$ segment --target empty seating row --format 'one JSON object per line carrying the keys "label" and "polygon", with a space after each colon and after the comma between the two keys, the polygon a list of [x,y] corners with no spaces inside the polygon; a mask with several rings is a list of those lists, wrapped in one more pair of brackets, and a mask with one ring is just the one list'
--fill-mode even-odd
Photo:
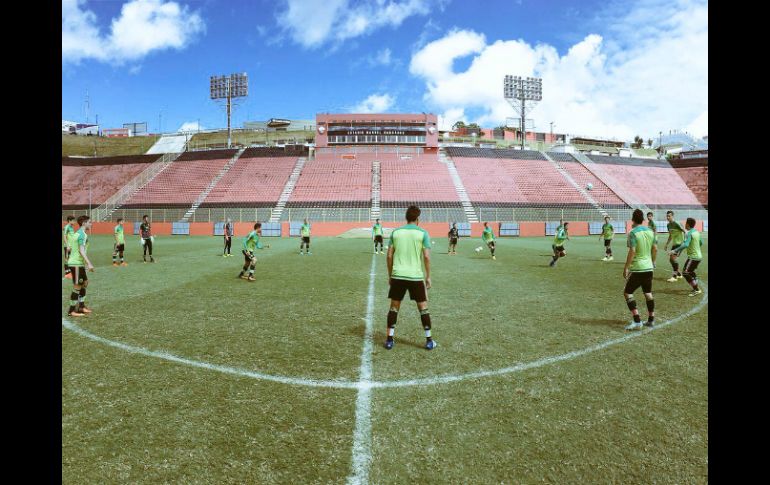
{"label": "empty seating row", "polygon": [[626,193],[642,203],[652,208],[671,206],[681,207],[690,206],[701,206],[700,202],[679,175],[676,170],[671,167],[645,166],[632,165],[602,164],[597,171],[599,176],[611,177],[617,185],[619,192]]}
{"label": "empty seating row", "polygon": [[155,205],[192,204],[228,162],[229,158],[224,159],[214,159],[175,161],[168,166],[146,185],[127,200],[124,206],[129,207],[143,206],[150,207]]}
{"label": "empty seating row", "polygon": [[579,162],[573,158],[569,161],[555,161],[561,167],[582,187],[587,187],[589,183],[593,186],[590,191],[590,196],[605,208],[623,208],[628,207],[622,199],[616,194],[600,179]]}
{"label": "empty seating row", "polygon": [[204,200],[202,207],[214,207],[226,203],[246,207],[252,207],[259,203],[269,203],[273,205],[277,202],[296,163],[296,158],[283,157],[277,158],[265,158],[245,157],[247,150],[218,182]]}
{"label": "empty seating row", "polygon": [[632,166],[655,167],[661,167],[670,168],[671,166],[666,160],[662,160],[645,158],[623,157],[598,155],[588,155],[589,158],[596,163],[617,165]]}
{"label": "empty seating row", "polygon": [[674,169],[703,206],[708,206],[708,166],[699,166],[697,167],[678,167]]}
{"label": "empty seating row", "polygon": [[380,155],[380,177],[381,185],[380,198],[383,203],[387,201],[459,201],[455,187],[448,170],[447,166],[439,161],[436,155],[423,155],[419,161],[392,156],[387,157]]}
{"label": "empty seating row", "polygon": [[334,156],[325,156],[308,161],[304,166],[291,195],[289,201],[293,202],[314,201],[342,201],[371,200],[372,162],[369,160],[355,160],[339,159]]}
{"label": "empty seating row", "polygon": [[[118,191],[131,180],[149,167],[150,163],[125,163],[123,164],[99,165],[62,165],[62,204],[64,208],[86,207],[90,204],[95,207],[103,203]],[[152,160],[158,159],[155,155]]]}
{"label": "empty seating row", "polygon": [[308,147],[303,145],[287,145],[284,147],[251,147],[246,149],[240,158],[251,158],[268,157],[272,158],[281,157],[304,157],[308,155]]}
{"label": "empty seating row", "polygon": [[235,156],[238,150],[234,149],[220,149],[216,150],[188,151],[183,153],[178,157],[176,158],[175,162],[197,161],[208,160],[219,160],[224,159],[228,160]]}
{"label": "empty seating row", "polygon": [[460,147],[447,147],[446,150],[448,155],[452,157],[479,158],[497,158],[508,159],[531,160],[547,160],[539,151],[527,150],[505,149],[482,148]]}

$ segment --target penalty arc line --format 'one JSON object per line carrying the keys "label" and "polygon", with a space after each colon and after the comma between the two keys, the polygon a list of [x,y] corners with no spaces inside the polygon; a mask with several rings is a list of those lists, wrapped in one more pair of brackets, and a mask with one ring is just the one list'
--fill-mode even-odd
{"label": "penalty arc line", "polygon": [[361,358],[360,373],[358,384],[358,393],[356,401],[355,422],[351,461],[352,473],[348,478],[347,483],[351,485],[367,484],[371,459],[371,391],[373,339],[373,320],[376,258],[372,257],[367,302],[367,307],[365,320],[366,324]]}
{"label": "penalty arc line", "polygon": [[704,284],[704,298],[692,309],[670,320],[657,324],[653,328],[628,334],[618,338],[609,340],[586,348],[494,370],[480,371],[454,375],[437,376],[425,378],[387,381],[373,381],[367,382],[344,380],[323,380],[267,374],[240,368],[209,363],[181,357],[167,352],[149,350],[145,348],[126,344],[92,334],[74,323],[62,318],[63,327],[85,338],[128,352],[169,361],[190,366],[238,376],[286,384],[313,387],[345,389],[378,388],[388,388],[427,385],[433,385],[507,374],[535,368],[554,363],[570,360],[629,340],[669,326],[697,313],[708,303],[708,288]]}

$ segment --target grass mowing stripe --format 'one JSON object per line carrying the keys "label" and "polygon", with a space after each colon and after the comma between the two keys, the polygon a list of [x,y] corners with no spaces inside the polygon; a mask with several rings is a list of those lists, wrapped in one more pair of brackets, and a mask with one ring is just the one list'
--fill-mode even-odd
{"label": "grass mowing stripe", "polygon": [[371,392],[373,333],[373,320],[376,256],[372,256],[367,302],[367,307],[365,320],[366,324],[361,360],[359,385],[356,406],[354,439],[352,449],[352,473],[347,482],[352,485],[364,484],[368,483],[369,468],[371,461]]}

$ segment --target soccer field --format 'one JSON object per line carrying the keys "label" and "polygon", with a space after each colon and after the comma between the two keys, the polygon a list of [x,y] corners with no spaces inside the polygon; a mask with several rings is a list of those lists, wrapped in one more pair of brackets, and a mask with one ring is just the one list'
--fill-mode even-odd
{"label": "soccer field", "polygon": [[[447,239],[437,239],[432,254],[432,289],[428,291],[436,350],[424,351],[424,335],[414,303],[405,299],[398,317],[395,348],[384,350],[388,287],[386,255],[373,255],[369,239],[312,238],[312,256],[298,255],[299,239],[262,238],[273,247],[257,251],[257,282],[236,278],[242,265],[241,236],[233,240],[233,258],[222,258],[222,237],[157,236],[154,247],[155,264],[143,264],[138,236],[126,236],[126,267],[111,267],[112,236],[91,236],[88,254],[97,270],[89,275],[87,302],[94,314],[66,320],[72,281],[62,280],[62,467],[64,483],[410,483],[704,483],[708,481],[708,241],[704,235],[704,259],[697,271],[705,293],[691,298],[685,280],[667,284],[671,268],[661,247],[667,236],[661,233],[654,283],[657,328],[633,333],[623,330],[631,318],[622,295],[625,234],[614,239],[615,261],[602,262],[604,247],[597,237],[575,237],[566,244],[568,256],[549,269],[552,238],[499,239],[494,262],[487,251],[474,252],[481,238],[461,239],[457,256],[447,256]],[[641,315],[646,318],[644,297],[637,291]]]}

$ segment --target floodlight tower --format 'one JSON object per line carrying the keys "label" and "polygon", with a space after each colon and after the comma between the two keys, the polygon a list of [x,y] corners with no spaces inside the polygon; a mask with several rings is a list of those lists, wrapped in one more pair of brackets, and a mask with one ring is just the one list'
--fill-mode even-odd
{"label": "floodlight tower", "polygon": [[238,73],[227,76],[210,76],[210,95],[211,99],[222,99],[226,100],[227,116],[227,147],[231,148],[231,121],[232,101],[234,98],[245,97],[248,95],[248,77],[247,73]]}
{"label": "floodlight tower", "polygon": [[527,101],[529,101],[529,106],[530,110],[534,108],[537,103],[542,100],[542,78],[535,78],[531,77],[523,78],[519,76],[506,75],[504,78],[504,97],[508,102],[521,117],[521,129],[522,137],[521,146],[524,150],[526,134],[525,130]]}

